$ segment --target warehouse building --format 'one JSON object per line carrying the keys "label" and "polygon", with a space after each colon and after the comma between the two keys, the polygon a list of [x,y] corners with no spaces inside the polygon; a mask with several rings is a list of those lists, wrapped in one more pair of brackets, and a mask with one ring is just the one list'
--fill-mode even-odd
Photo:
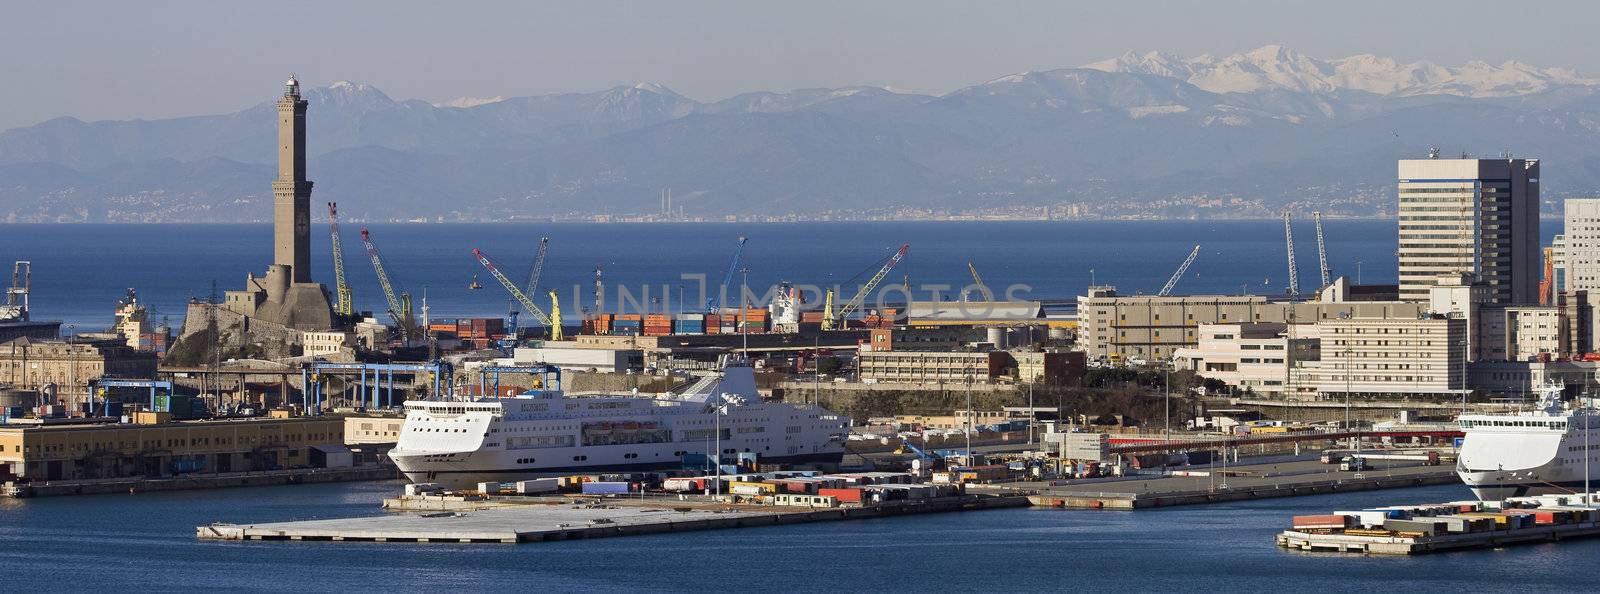
{"label": "warehouse building", "polygon": [[1427,302],[1363,301],[1355,299],[1364,292],[1352,290],[1338,291],[1333,287],[1349,287],[1336,282],[1315,301],[1298,302],[1274,301],[1260,295],[1122,296],[1111,286],[1091,287],[1087,295],[1078,298],[1080,322],[1079,333],[1080,346],[1091,359],[1116,362],[1157,361],[1170,359],[1179,349],[1197,347],[1199,340],[1199,325],[1204,324],[1280,323],[1293,324],[1311,324],[1341,316],[1365,318],[1416,318],[1428,310]]}
{"label": "warehouse building", "polygon": [[109,424],[104,423],[37,421],[29,423],[16,421],[0,426],[0,481],[34,480],[38,481],[171,476],[187,474],[270,470],[311,466],[319,456],[312,450],[319,447],[335,450],[343,450],[345,420],[334,417],[276,418],[168,422],[170,414],[145,412],[136,414],[144,423]]}

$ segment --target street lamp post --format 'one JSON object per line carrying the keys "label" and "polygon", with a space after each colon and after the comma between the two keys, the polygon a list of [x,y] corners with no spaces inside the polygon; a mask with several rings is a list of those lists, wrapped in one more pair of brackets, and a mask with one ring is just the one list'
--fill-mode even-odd
{"label": "street lamp post", "polygon": [[1171,369],[1169,365],[1164,372],[1164,432],[1163,437],[1164,441],[1170,440],[1170,373]]}
{"label": "street lamp post", "polygon": [[747,308],[744,299],[744,295],[748,293],[748,267],[740,267],[741,279],[741,293],[739,301],[741,309],[739,319],[744,355],[748,358],[748,338]]}
{"label": "street lamp post", "polygon": [[974,428],[973,417],[974,413],[973,408],[972,390],[973,376],[972,372],[969,370],[966,375],[967,384],[966,388],[966,397],[967,419],[965,435],[966,443],[966,457],[965,464],[969,466],[973,466],[971,439],[972,432]]}

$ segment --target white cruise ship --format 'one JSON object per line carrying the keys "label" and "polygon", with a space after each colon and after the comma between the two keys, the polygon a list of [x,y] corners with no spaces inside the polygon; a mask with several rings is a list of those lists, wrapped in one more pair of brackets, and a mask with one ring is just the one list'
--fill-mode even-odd
{"label": "white cruise ship", "polygon": [[1586,479],[1600,486],[1600,461],[1593,452],[1600,451],[1600,417],[1591,409],[1568,408],[1561,400],[1561,385],[1541,388],[1538,411],[1503,415],[1462,415],[1458,422],[1465,435],[1457,464],[1457,471],[1462,480],[1481,500],[1498,500],[1518,496],[1578,493],[1585,492]]}
{"label": "white cruise ship", "polygon": [[838,463],[842,457],[848,421],[818,406],[765,402],[758,392],[751,367],[731,364],[718,373],[703,377],[682,392],[656,397],[634,395],[590,397],[566,396],[557,390],[534,390],[514,397],[468,401],[409,401],[404,404],[406,416],[396,447],[388,454],[411,482],[457,486],[579,473],[681,468],[686,454],[713,454],[720,427],[723,464],[731,464],[733,455],[745,452],[755,453],[763,463]]}

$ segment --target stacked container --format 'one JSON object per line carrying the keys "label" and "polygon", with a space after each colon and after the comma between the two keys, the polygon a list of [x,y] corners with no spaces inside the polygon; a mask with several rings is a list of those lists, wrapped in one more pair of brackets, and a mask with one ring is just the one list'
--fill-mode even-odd
{"label": "stacked container", "polygon": [[611,324],[610,335],[629,336],[636,336],[641,334],[643,329],[642,317],[638,314],[619,314],[614,317]]}
{"label": "stacked container", "polygon": [[706,316],[703,314],[677,314],[672,321],[673,333],[678,334],[702,334],[706,333],[705,320]]}
{"label": "stacked container", "polygon": [[650,336],[662,336],[672,334],[673,330],[672,320],[668,315],[662,314],[651,314],[644,317],[643,334]]}

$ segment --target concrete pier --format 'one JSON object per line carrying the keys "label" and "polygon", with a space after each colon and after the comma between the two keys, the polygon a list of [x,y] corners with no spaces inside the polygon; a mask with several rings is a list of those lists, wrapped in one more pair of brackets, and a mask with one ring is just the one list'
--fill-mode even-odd
{"label": "concrete pier", "polygon": [[357,481],[389,480],[398,478],[398,472],[391,464],[348,468],[328,469],[299,469],[226,473],[204,473],[158,478],[92,479],[40,482],[22,484],[6,483],[0,486],[0,496],[18,498],[72,495],[113,494],[164,491]]}
{"label": "concrete pier", "polygon": [[1361,472],[1339,471],[1337,467],[1303,459],[1267,464],[1246,464],[1230,468],[1228,473],[1177,475],[1156,475],[1080,481],[1032,482],[968,487],[969,491],[1025,494],[1034,506],[1051,508],[1129,510],[1222,502],[1458,483],[1459,478],[1452,467],[1396,464]]}
{"label": "concrete pier", "polygon": [[966,496],[914,502],[894,502],[880,506],[843,508],[811,508],[733,505],[675,504],[671,502],[621,503],[608,500],[557,504],[504,505],[487,509],[425,513],[398,513],[368,517],[257,524],[213,524],[196,527],[196,538],[220,540],[302,540],[392,542],[513,543],[591,538],[886,517],[900,515],[1028,506],[1026,497]]}
{"label": "concrete pier", "polygon": [[1303,551],[1396,555],[1411,555],[1461,549],[1495,547],[1504,545],[1555,541],[1600,535],[1600,522],[1583,523],[1459,534],[1443,534],[1431,536],[1370,536],[1343,534],[1319,534],[1289,530],[1276,536],[1276,543],[1281,547]]}

